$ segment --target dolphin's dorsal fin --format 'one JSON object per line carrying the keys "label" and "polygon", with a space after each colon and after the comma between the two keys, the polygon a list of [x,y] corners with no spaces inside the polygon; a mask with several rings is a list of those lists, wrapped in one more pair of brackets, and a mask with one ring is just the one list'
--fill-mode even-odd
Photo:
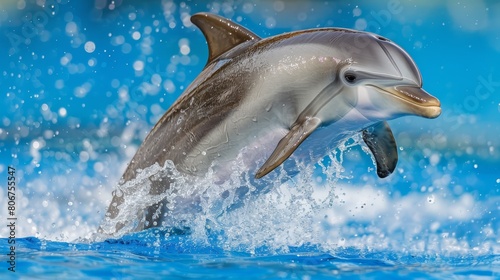
{"label": "dolphin's dorsal fin", "polygon": [[380,178],[384,178],[391,174],[394,171],[397,164],[398,158],[397,146],[392,132],[387,122],[379,122],[362,131],[364,141],[367,145],[372,153],[375,159],[377,167],[377,173]]}
{"label": "dolphin's dorsal fin", "polygon": [[316,117],[308,118],[302,123],[297,123],[293,126],[285,137],[281,139],[277,146],[271,155],[264,164],[257,172],[255,176],[258,179],[264,176],[273,170],[287,159],[299,146],[321,123],[320,119]]}
{"label": "dolphin's dorsal fin", "polygon": [[260,40],[260,37],[244,27],[218,15],[207,13],[197,13],[191,17],[191,22],[197,26],[203,33],[208,44],[209,54],[207,65],[211,63],[214,59],[236,46],[244,42],[252,40]]}

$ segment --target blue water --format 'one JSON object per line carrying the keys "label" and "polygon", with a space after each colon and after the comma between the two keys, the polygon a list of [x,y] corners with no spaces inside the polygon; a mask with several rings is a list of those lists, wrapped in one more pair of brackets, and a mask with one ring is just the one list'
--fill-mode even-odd
{"label": "blue water", "polygon": [[[500,277],[500,196],[500,4],[495,1],[441,1],[428,2],[400,1],[252,1],[209,2],[201,1],[20,1],[13,0],[0,2],[0,107],[0,203],[2,224],[8,224],[7,174],[9,166],[16,168],[16,272],[8,272],[9,228],[0,227],[1,279],[34,278],[277,278],[310,279],[338,276],[350,278],[479,278],[492,279]],[[408,117],[390,121],[401,153],[398,168],[388,179],[378,180],[370,157],[357,145],[322,161],[330,167],[325,171],[319,165],[310,172],[249,201],[243,206],[216,218],[199,216],[191,233],[183,235],[154,230],[127,235],[115,240],[95,240],[94,235],[111,197],[111,193],[131,157],[154,124],[203,68],[208,53],[203,35],[188,20],[190,15],[201,11],[210,11],[231,18],[263,37],[300,29],[331,26],[360,29],[378,33],[402,46],[415,60],[422,74],[426,90],[441,100],[443,113],[438,119],[430,120]]]}
{"label": "blue water", "polygon": [[256,256],[243,253],[227,252],[196,244],[182,245],[182,238],[173,237],[167,242],[163,242],[158,246],[152,246],[153,240],[143,233],[129,236],[117,241],[86,244],[70,244],[62,242],[48,242],[44,244],[39,239],[29,238],[19,240],[25,256],[19,263],[22,274],[38,277],[44,276],[48,278],[52,275],[73,278],[168,278],[172,277],[187,278],[218,278],[222,277],[252,279],[260,278],[313,279],[324,277],[344,276],[354,278],[372,278],[391,277],[404,279],[421,277],[428,278],[477,277],[492,276],[491,264],[495,261],[495,256],[478,256],[442,257],[431,255],[410,255],[404,256],[394,253],[382,251],[367,251],[355,249],[339,249],[329,253],[323,253],[312,247],[293,248],[292,252],[285,254]]}

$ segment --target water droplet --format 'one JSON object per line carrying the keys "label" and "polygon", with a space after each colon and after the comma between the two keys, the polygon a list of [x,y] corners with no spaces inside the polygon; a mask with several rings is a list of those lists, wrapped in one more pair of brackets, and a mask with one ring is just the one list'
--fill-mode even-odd
{"label": "water droplet", "polygon": [[121,197],[123,196],[123,192],[119,189],[116,189],[116,190],[112,192],[112,195],[117,197]]}
{"label": "water droplet", "polygon": [[47,207],[48,205],[48,201],[44,200],[42,203],[43,207]]}
{"label": "water droplet", "polygon": [[96,47],[94,42],[90,41],[89,41],[85,43],[84,48],[87,53],[93,53],[95,51]]}
{"label": "water droplet", "polygon": [[141,33],[137,31],[136,31],[132,33],[132,38],[135,40],[139,40],[141,37]]}
{"label": "water droplet", "polygon": [[500,178],[498,178],[497,180],[496,178],[496,183],[500,184]]}
{"label": "water droplet", "polygon": [[271,103],[267,105],[265,109],[268,113],[270,111],[272,107],[272,103]]}
{"label": "water droplet", "polygon": [[427,199],[428,203],[432,204],[435,202],[435,198],[434,195],[431,195],[427,197]]}
{"label": "water droplet", "polygon": [[257,117],[253,117],[252,120],[253,122],[257,122]]}
{"label": "water droplet", "polygon": [[204,155],[206,155],[206,151],[202,151],[202,155],[206,156]]}
{"label": "water droplet", "polygon": [[474,164],[474,168],[477,169],[478,168],[478,164]]}

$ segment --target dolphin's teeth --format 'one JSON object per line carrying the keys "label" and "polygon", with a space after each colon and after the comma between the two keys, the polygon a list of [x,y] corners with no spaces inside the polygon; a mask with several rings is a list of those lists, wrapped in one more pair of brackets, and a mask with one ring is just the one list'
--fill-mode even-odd
{"label": "dolphin's teeth", "polygon": [[423,106],[435,106],[439,107],[440,106],[440,102],[438,99],[431,95],[426,92],[426,91],[419,87],[413,86],[396,86],[394,89],[410,99],[416,103],[418,103]]}

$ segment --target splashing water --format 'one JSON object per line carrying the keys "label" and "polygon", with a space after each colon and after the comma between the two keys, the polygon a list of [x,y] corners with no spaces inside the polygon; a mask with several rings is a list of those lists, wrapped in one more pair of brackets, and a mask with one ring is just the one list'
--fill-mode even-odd
{"label": "splashing water", "polygon": [[[474,251],[487,252],[496,249],[493,232],[486,235],[486,239],[480,247],[448,228],[458,221],[467,222],[482,215],[474,207],[474,198],[469,194],[463,194],[455,200],[440,199],[437,195],[413,194],[395,198],[369,181],[364,184],[350,184],[353,176],[347,175],[343,166],[345,156],[351,154],[354,149],[370,155],[369,151],[360,141],[360,136],[355,136],[342,144],[317,165],[304,166],[297,162],[301,172],[291,178],[283,168],[278,169],[276,177],[269,179],[263,178],[265,183],[256,184],[250,175],[235,164],[229,179],[223,182],[217,182],[211,169],[203,178],[189,178],[179,173],[169,160],[162,168],[156,164],[142,171],[136,179],[126,183],[120,189],[127,197],[119,216],[115,219],[107,219],[101,227],[112,230],[119,222],[132,221],[114,236],[122,236],[139,224],[144,223],[143,210],[148,206],[161,201],[165,203],[165,217],[161,229],[150,231],[158,240],[168,240],[173,233],[182,234],[185,244],[199,244],[228,251],[236,251],[252,253],[287,253],[294,248],[312,246],[323,251],[334,251],[340,248],[356,248],[366,250],[392,250],[402,252],[434,252],[444,255]],[[167,174],[176,180],[168,192],[158,195],[148,195],[149,177]],[[110,236],[101,236],[97,241]],[[420,211],[414,212],[416,206]]]}
{"label": "splashing water", "polygon": [[[165,210],[163,221],[161,226],[172,228],[188,228],[193,238],[206,240],[207,229],[213,232],[220,231],[234,232],[238,228],[243,231],[253,228],[258,230],[266,225],[247,223],[248,228],[242,226],[241,222],[247,219],[233,218],[234,215],[244,215],[251,219],[266,215],[262,211],[272,212],[287,209],[287,213],[300,212],[312,215],[317,211],[333,206],[335,197],[334,186],[338,179],[347,177],[342,172],[343,153],[352,147],[358,145],[360,138],[356,136],[340,145],[338,149],[327,156],[328,162],[322,162],[315,166],[307,166],[299,161],[294,163],[301,171],[297,176],[291,177],[282,166],[277,168],[277,175],[270,175],[258,180],[253,179],[253,175],[244,169],[243,158],[239,156],[232,168],[231,173],[227,180],[221,181],[216,178],[212,167],[204,177],[195,177],[183,174],[177,171],[173,163],[167,160],[163,166],[155,164],[139,172],[136,178],[121,185],[115,190],[115,194],[120,197],[124,196],[124,201],[119,207],[119,214],[113,219],[106,217],[101,225],[103,232],[115,237],[119,237],[136,229],[139,225],[147,223],[144,216],[144,210],[151,205],[162,202]],[[152,181],[160,181],[167,176],[172,185],[165,193],[154,195],[150,193]],[[278,223],[278,217],[269,217],[268,222]],[[114,234],[114,230],[118,224],[126,225]],[[320,189],[315,180],[324,182]],[[300,208],[290,200],[300,201]],[[257,202],[267,207],[257,207]],[[105,235],[98,239],[110,237]],[[262,196],[263,201],[257,200]],[[257,243],[261,241],[256,239]]]}

